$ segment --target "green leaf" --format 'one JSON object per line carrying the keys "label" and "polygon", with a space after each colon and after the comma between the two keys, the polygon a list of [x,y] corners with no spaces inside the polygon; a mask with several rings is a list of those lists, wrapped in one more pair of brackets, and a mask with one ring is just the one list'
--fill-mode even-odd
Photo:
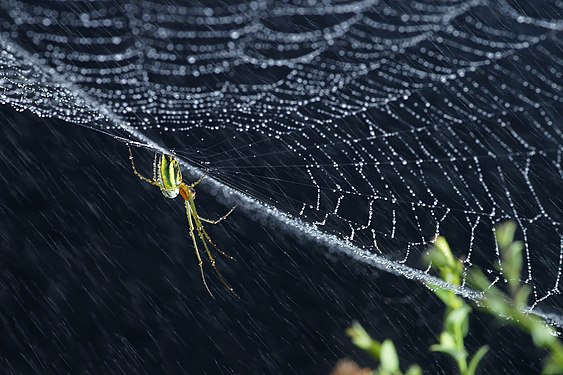
{"label": "green leaf", "polygon": [[489,350],[489,347],[485,345],[480,348],[474,355],[470,362],[467,370],[466,375],[474,375],[477,369],[480,362],[484,357]]}
{"label": "green leaf", "polygon": [[454,310],[447,315],[444,325],[445,329],[450,332],[461,332],[465,338],[465,336],[467,334],[469,323],[468,315],[472,310],[466,305],[462,305],[462,306]]}
{"label": "green leaf", "polygon": [[481,270],[477,269],[472,269],[468,274],[468,281],[469,285],[479,291],[484,291],[488,289],[491,283],[490,281],[484,274]]}
{"label": "green leaf", "polygon": [[454,336],[450,333],[451,332],[445,331],[440,334],[440,346],[447,350],[454,349],[456,348]]}
{"label": "green leaf", "polygon": [[439,236],[436,240],[434,244],[435,248],[439,250],[441,254],[445,257],[445,263],[451,265],[455,262],[455,258],[454,258],[450,248],[449,245],[446,240],[443,236]]}
{"label": "green leaf", "polygon": [[386,338],[381,345],[380,357],[381,367],[383,370],[391,373],[399,371],[399,359],[394,345],[392,341]]}
{"label": "green leaf", "polygon": [[455,359],[456,361],[464,359],[466,356],[466,352],[455,349],[455,347],[448,347],[440,345],[432,345],[430,348],[431,351],[436,352],[440,352],[448,355]]}
{"label": "green leaf", "polygon": [[423,375],[423,372],[419,365],[414,364],[409,367],[406,372],[405,375]]}
{"label": "green leaf", "polygon": [[445,304],[448,306],[452,303],[451,302],[452,297],[455,297],[455,294],[451,291],[444,289],[440,288],[442,287],[432,285],[430,287],[435,295]]}
{"label": "green leaf", "polygon": [[431,264],[433,269],[439,271],[440,278],[446,282],[453,285],[459,286],[461,282],[461,278],[463,271],[463,264],[455,258],[445,238],[440,236],[435,241],[433,247],[431,247],[428,253],[425,257],[427,264]]}
{"label": "green leaf", "polygon": [[539,347],[544,347],[544,348],[548,347],[553,342],[557,340],[552,329],[546,326],[542,322],[537,322],[532,328],[530,333],[532,337],[534,344]]}
{"label": "green leaf", "polygon": [[552,357],[551,357],[546,364],[545,364],[541,373],[543,375],[562,375],[563,373],[563,361],[558,361]]}
{"label": "green leaf", "polygon": [[502,270],[503,274],[508,281],[510,287],[512,291],[516,291],[520,283],[520,279],[523,261],[522,252],[524,246],[522,242],[519,241],[511,243],[507,248],[501,248],[501,256],[503,260],[503,265]]}
{"label": "green leaf", "polygon": [[525,308],[527,305],[530,293],[531,293],[531,289],[529,286],[525,285],[520,287],[518,291],[514,297],[514,302],[517,308],[521,310]]}
{"label": "green leaf", "polygon": [[495,230],[497,243],[500,249],[505,249],[513,242],[514,236],[516,229],[516,224],[512,221],[507,221],[497,226]]}
{"label": "green leaf", "polygon": [[371,354],[374,358],[379,360],[380,354],[380,350],[381,344],[377,341],[372,339],[362,326],[356,321],[346,330],[346,334],[351,337],[353,344]]}

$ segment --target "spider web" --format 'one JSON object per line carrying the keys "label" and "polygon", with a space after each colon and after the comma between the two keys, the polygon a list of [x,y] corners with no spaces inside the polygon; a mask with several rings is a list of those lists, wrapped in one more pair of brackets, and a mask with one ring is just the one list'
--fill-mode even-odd
{"label": "spider web", "polygon": [[560,295],[563,249],[561,227],[562,131],[560,126],[563,6],[560,1],[529,4],[525,1],[244,1],[186,5],[154,1],[44,2],[4,0],[0,2],[0,101],[20,110],[30,110],[40,116],[55,117],[107,133],[124,141],[134,139],[163,151],[173,151],[195,171],[206,171],[212,183],[263,214],[270,213],[290,226],[377,262],[410,277],[425,278],[425,271],[418,271],[421,257],[439,232],[448,235],[468,270],[475,266],[487,271],[494,283],[505,283],[494,267],[500,258],[494,244],[494,225],[506,219],[517,220],[525,247],[524,281],[533,287],[531,310],[552,313],[553,322],[561,326],[562,306]]}

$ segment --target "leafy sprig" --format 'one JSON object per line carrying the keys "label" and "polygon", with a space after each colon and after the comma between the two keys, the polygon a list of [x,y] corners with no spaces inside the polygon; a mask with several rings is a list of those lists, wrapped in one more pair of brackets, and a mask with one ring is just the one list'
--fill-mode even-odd
{"label": "leafy sprig", "polygon": [[[482,293],[482,297],[476,304],[477,309],[495,317],[505,324],[517,327],[530,335],[534,344],[548,352],[541,375],[563,375],[563,345],[557,336],[557,332],[538,316],[528,313],[528,304],[531,291],[529,286],[521,282],[524,244],[514,240],[517,227],[514,222],[505,222],[495,228],[496,244],[500,254],[500,262],[495,266],[505,279],[507,287],[505,291],[496,286],[478,269],[471,269],[467,275],[467,281],[472,288]],[[472,309],[463,298],[450,291],[431,284],[426,284],[446,306],[442,331],[438,337],[438,342],[430,347],[431,351],[445,354],[453,359],[460,375],[475,375],[482,360],[489,349],[487,345],[481,346],[471,357],[465,347],[464,340],[469,331],[469,320]],[[346,332],[354,344],[368,353],[379,362],[379,367],[371,371],[372,375],[421,375],[423,370],[417,365],[410,366],[404,374],[401,371],[399,357],[392,341],[388,338],[382,342],[372,339],[359,323],[355,322]],[[464,267],[461,261],[455,258],[447,242],[444,237],[438,237],[425,258],[426,263],[437,272],[441,279],[453,286],[460,286],[463,278]]]}

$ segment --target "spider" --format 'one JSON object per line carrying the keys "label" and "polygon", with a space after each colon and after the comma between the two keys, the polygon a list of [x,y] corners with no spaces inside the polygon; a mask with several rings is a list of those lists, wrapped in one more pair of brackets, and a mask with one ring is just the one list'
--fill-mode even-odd
{"label": "spider", "polygon": [[168,198],[173,199],[180,195],[184,200],[185,208],[189,227],[189,231],[197,258],[203,283],[209,294],[213,297],[205,278],[203,268],[203,262],[194,231],[195,230],[202,244],[212,266],[217,276],[226,289],[234,294],[234,290],[226,281],[216,267],[216,262],[211,252],[209,245],[223,255],[233,260],[233,258],[219,249],[214,243],[203,227],[202,221],[209,224],[217,224],[227,218],[235,209],[236,205],[231,208],[226,214],[216,220],[212,220],[204,218],[198,215],[195,203],[196,192],[195,187],[204,179],[204,175],[195,182],[189,185],[182,180],[182,176],[178,160],[174,156],[162,154],[158,160],[156,154],[153,166],[153,179],[145,177],[138,172],[135,166],[131,147],[128,146],[129,152],[129,157],[134,174],[143,181],[155,186],[159,187],[163,195]]}

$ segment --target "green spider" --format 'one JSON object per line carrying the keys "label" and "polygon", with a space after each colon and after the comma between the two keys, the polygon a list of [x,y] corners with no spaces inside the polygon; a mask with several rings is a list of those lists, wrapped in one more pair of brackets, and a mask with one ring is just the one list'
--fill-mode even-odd
{"label": "green spider", "polygon": [[205,230],[202,223],[217,224],[228,217],[236,207],[236,205],[229,210],[226,214],[216,220],[210,220],[199,216],[196,209],[195,200],[196,193],[194,188],[203,180],[204,176],[195,182],[189,185],[182,180],[182,176],[178,160],[174,156],[162,154],[157,160],[156,155],[153,165],[153,178],[150,179],[140,174],[136,169],[131,148],[129,146],[129,156],[134,174],[140,179],[153,185],[159,187],[163,195],[168,198],[173,199],[180,195],[184,200],[189,227],[190,234],[198,261],[202,280],[205,287],[211,296],[213,296],[208,286],[204,275],[203,266],[203,262],[194,232],[195,229],[203,246],[211,264],[218,278],[229,291],[234,293],[233,289],[226,281],[216,267],[216,262],[211,252],[209,245],[228,258],[233,259],[233,258],[219,249],[213,242]]}

